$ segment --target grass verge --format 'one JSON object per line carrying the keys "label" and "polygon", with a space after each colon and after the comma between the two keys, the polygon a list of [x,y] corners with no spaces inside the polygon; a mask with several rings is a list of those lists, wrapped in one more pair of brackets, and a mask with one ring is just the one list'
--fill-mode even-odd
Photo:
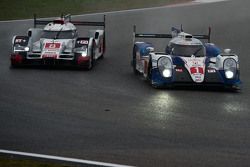
{"label": "grass verge", "polygon": [[22,159],[19,157],[20,158],[8,156],[0,156],[0,167],[74,167],[73,165],[63,164],[61,163],[47,162],[40,160],[35,160],[22,158]]}
{"label": "grass verge", "polygon": [[0,0],[0,20],[4,20],[25,19],[32,18],[35,13],[40,17],[47,17],[60,16],[62,13],[67,14],[69,13],[73,15],[78,14],[82,14],[98,12],[102,12],[118,10],[133,9],[138,8],[153,7],[166,5],[185,2],[191,1],[193,0]]}

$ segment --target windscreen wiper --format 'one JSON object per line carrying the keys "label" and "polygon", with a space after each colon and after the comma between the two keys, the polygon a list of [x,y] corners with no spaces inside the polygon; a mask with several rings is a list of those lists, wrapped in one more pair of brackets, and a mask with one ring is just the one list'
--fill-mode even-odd
{"label": "windscreen wiper", "polygon": [[54,39],[58,39],[59,36],[62,31],[63,27],[57,32],[57,33],[54,38]]}

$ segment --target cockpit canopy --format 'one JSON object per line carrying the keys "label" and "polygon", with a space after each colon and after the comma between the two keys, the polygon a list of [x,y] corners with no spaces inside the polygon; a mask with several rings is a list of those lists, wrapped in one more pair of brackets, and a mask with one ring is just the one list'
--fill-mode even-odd
{"label": "cockpit canopy", "polygon": [[76,38],[77,34],[76,30],[62,31],[50,31],[44,30],[42,34],[41,38],[52,39],[72,39]]}
{"label": "cockpit canopy", "polygon": [[205,55],[205,47],[202,45],[185,45],[173,44],[173,43],[169,46],[170,52],[171,54],[177,56],[189,57],[193,56],[198,57],[204,57]]}
{"label": "cockpit canopy", "polygon": [[204,57],[206,53],[206,50],[203,44],[199,39],[195,38],[190,34],[189,34],[182,32],[180,33],[170,41],[166,49],[166,52],[169,54],[176,56],[190,57],[193,56],[200,57]]}

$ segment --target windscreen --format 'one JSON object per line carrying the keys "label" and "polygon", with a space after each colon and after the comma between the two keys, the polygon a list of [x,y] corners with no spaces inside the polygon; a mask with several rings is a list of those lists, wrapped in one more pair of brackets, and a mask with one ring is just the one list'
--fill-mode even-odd
{"label": "windscreen", "polygon": [[41,38],[52,39],[73,39],[75,36],[75,32],[73,31],[44,31],[41,37]]}
{"label": "windscreen", "polygon": [[205,56],[205,52],[204,47],[203,45],[182,45],[172,44],[173,52],[172,54],[177,56],[190,57],[193,55],[197,57],[203,57]]}

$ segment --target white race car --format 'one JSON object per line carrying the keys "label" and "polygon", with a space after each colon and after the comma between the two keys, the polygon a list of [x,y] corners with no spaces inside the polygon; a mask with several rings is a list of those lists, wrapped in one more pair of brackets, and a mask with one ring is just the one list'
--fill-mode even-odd
{"label": "white race car", "polygon": [[[39,21],[34,15],[34,28],[29,28],[27,36],[14,36],[12,42],[12,53],[10,57],[12,67],[19,67],[25,65],[67,65],[74,66],[82,68],[90,69],[93,67],[95,60],[103,57],[105,50],[105,15],[103,22],[76,21],[72,21],[70,15],[67,15],[51,21],[39,19]],[[100,26],[104,29],[93,30],[89,30],[89,37],[79,37],[76,26]],[[40,28],[37,28],[37,25],[45,25],[44,29]]]}

